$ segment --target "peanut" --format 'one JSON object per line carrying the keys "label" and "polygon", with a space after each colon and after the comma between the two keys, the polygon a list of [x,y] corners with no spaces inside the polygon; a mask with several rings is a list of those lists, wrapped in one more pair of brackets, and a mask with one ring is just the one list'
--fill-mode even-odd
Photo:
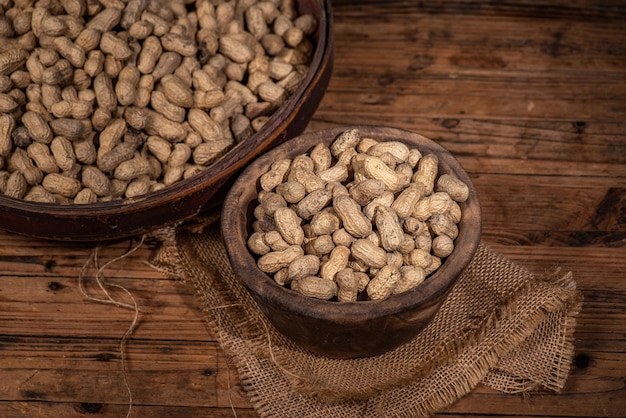
{"label": "peanut", "polygon": [[81,185],[78,180],[55,173],[50,173],[45,176],[41,184],[47,190],[52,193],[61,195],[61,196],[69,198],[74,198],[81,189]]}
{"label": "peanut", "polygon": [[424,269],[425,273],[425,275],[429,275],[435,271],[440,267],[442,263],[441,258],[437,257],[438,256],[433,256],[431,259],[431,263]]}
{"label": "peanut", "polygon": [[291,262],[298,257],[304,254],[303,249],[297,245],[292,245],[281,251],[272,251],[260,257],[258,261],[258,268],[267,273],[273,273],[283,268],[288,267]]}
{"label": "peanut", "polygon": [[96,203],[98,199],[98,197],[92,190],[88,188],[84,188],[79,191],[74,198],[74,203],[77,204],[83,204]]}
{"label": "peanut", "polygon": [[356,239],[343,228],[337,228],[332,233],[332,240],[335,245],[343,245],[349,248]]}
{"label": "peanut", "polygon": [[37,167],[45,173],[55,173],[59,171],[59,168],[50,152],[50,147],[38,142],[34,142],[27,147],[27,152],[28,156],[32,159]]}
{"label": "peanut", "polygon": [[301,226],[300,227],[301,220],[293,209],[291,209],[285,206],[286,207],[279,207],[274,213],[274,217],[276,224],[278,230],[285,241],[292,245],[301,245],[304,240],[304,232]]}
{"label": "peanut", "polygon": [[319,176],[315,174],[312,168],[304,167],[300,167],[293,165],[288,176],[288,180],[293,181],[297,181],[304,185],[307,193],[310,193],[314,191],[319,190],[324,188],[326,183]]}
{"label": "peanut", "polygon": [[127,42],[117,36],[113,33],[108,31],[102,34],[100,42],[100,48],[105,54],[109,54],[115,58],[119,60],[123,61],[131,57],[133,53]]}
{"label": "peanut", "polygon": [[330,254],[335,247],[336,246],[332,237],[326,234],[327,235],[321,235],[314,238],[308,240],[305,245],[304,248],[306,254],[312,254],[320,257],[326,254]]}
{"label": "peanut", "polygon": [[340,134],[333,142],[330,147],[331,154],[335,157],[338,158],[340,154],[350,148],[354,148],[357,146],[361,139],[359,131],[356,129],[351,129],[353,130],[346,131]]}
{"label": "peanut", "polygon": [[422,157],[419,161],[417,170],[413,176],[412,181],[421,187],[424,195],[430,195],[433,191],[434,187],[434,183],[438,173],[438,158],[433,154],[429,154]]}
{"label": "peanut", "polygon": [[263,190],[267,191],[271,191],[279,185],[284,181],[287,173],[291,165],[291,159],[283,159],[272,163],[270,169],[260,177],[260,183]]}
{"label": "peanut", "polygon": [[277,210],[283,208],[287,208],[287,204],[283,197],[277,193],[271,192],[267,192],[258,198],[265,214],[274,217],[274,221],[276,221],[274,215]]}
{"label": "peanut", "polygon": [[328,300],[337,295],[337,284],[333,281],[324,279],[314,276],[308,276],[291,281],[291,290],[295,291],[305,296],[323,300]]}
{"label": "peanut", "polygon": [[432,246],[433,254],[438,257],[443,258],[449,256],[452,252],[454,248],[454,243],[451,237],[444,235],[439,235],[432,240]]}
{"label": "peanut", "polygon": [[268,253],[272,250],[270,246],[266,243],[264,237],[264,233],[260,232],[255,232],[248,238],[247,243],[249,249],[255,254],[260,255],[264,255]]}
{"label": "peanut", "polygon": [[379,158],[371,156],[365,156],[362,163],[363,174],[368,178],[381,180],[384,184],[387,190],[394,192],[400,191],[405,184],[400,176]]}
{"label": "peanut", "polygon": [[219,139],[206,142],[204,142],[195,147],[193,151],[193,159],[196,164],[203,166],[207,166],[220,158],[233,146],[233,140],[229,139]]}
{"label": "peanut", "polygon": [[170,103],[185,108],[192,108],[194,101],[193,93],[192,91],[181,78],[173,74],[167,74],[161,78],[160,83],[163,93]]}
{"label": "peanut", "polygon": [[365,239],[358,239],[351,244],[351,254],[354,259],[363,263],[368,266],[376,268],[382,268],[387,262],[387,254],[384,249],[374,244],[371,240]]}
{"label": "peanut", "polygon": [[69,61],[72,66],[76,68],[82,68],[86,60],[86,56],[85,51],[82,47],[75,44],[72,40],[65,36],[59,36],[54,39],[54,45],[59,54]]}
{"label": "peanut", "polygon": [[142,176],[150,174],[151,170],[151,166],[148,159],[143,156],[139,153],[135,153],[133,158],[123,161],[116,166],[114,170],[114,177],[119,180],[126,181],[132,180]]}
{"label": "peanut", "polygon": [[415,249],[406,256],[407,260],[407,264],[423,268],[427,268],[431,264],[432,260],[432,256],[428,251],[420,249]]}
{"label": "peanut", "polygon": [[14,98],[7,94],[4,94],[0,93],[0,113],[10,113],[17,108],[18,108],[19,104],[16,102]]}
{"label": "peanut", "polygon": [[405,219],[409,217],[413,211],[415,204],[419,201],[422,196],[421,189],[417,186],[413,185],[409,185],[398,195],[391,205],[391,207],[401,219]]}
{"label": "peanut", "polygon": [[339,196],[334,199],[333,206],[339,218],[342,220],[343,226],[350,234],[358,238],[368,236],[372,231],[372,222],[362,213],[361,208],[350,196]]}
{"label": "peanut", "polygon": [[363,212],[368,219],[373,220],[378,207],[381,206],[391,207],[394,202],[394,193],[389,191],[385,191],[382,195],[374,199],[368,204],[363,208]]}
{"label": "peanut", "polygon": [[381,196],[385,192],[386,188],[385,183],[378,179],[365,179],[358,182],[349,189],[350,195],[354,201],[358,203],[361,206],[365,206],[371,202],[374,199]]}
{"label": "peanut", "polygon": [[43,171],[34,165],[32,160],[25,150],[18,148],[13,153],[8,160],[9,164],[8,165],[9,171],[19,171],[23,176],[27,184],[33,186],[41,182],[43,178]]}
{"label": "peanut", "polygon": [[307,254],[309,255],[303,255],[296,258],[290,263],[287,269],[287,276],[285,281],[284,279],[284,283],[288,284],[292,281],[308,276],[314,276],[318,273],[320,265],[320,260],[318,256]]}
{"label": "peanut", "polygon": [[425,221],[435,214],[442,214],[448,212],[451,206],[451,200],[449,194],[442,192],[437,192],[419,200],[414,204],[411,216],[421,221]]}
{"label": "peanut", "polygon": [[314,215],[310,221],[311,232],[314,236],[330,234],[339,229],[341,225],[341,220],[335,215],[334,211],[328,210],[322,210]]}
{"label": "peanut", "polygon": [[28,184],[23,174],[19,171],[15,171],[10,174],[7,180],[6,185],[4,191],[4,195],[8,196],[13,198],[20,199],[26,194]]}
{"label": "peanut", "polygon": [[276,192],[282,196],[286,202],[291,203],[298,203],[304,198],[306,194],[306,190],[304,186],[300,183],[296,181],[290,181],[279,184],[279,185],[275,187]]}
{"label": "peanut", "polygon": [[438,191],[447,193],[454,201],[459,202],[463,202],[467,200],[469,196],[469,190],[466,184],[461,181],[456,177],[449,174],[442,174],[438,179],[436,185],[436,190]]}
{"label": "peanut", "polygon": [[35,141],[45,144],[49,144],[53,137],[52,131],[44,118],[40,113],[32,111],[27,111],[22,116],[22,122],[28,131],[30,137]]}
{"label": "peanut", "polygon": [[324,188],[325,189],[316,190],[308,194],[297,203],[296,208],[296,213],[303,219],[307,220],[312,218],[314,214],[320,211],[330,203],[332,198],[332,191]]}
{"label": "peanut", "polygon": [[26,201],[45,203],[56,203],[56,199],[54,195],[45,189],[41,186],[34,186],[29,190],[27,192],[23,198]]}
{"label": "peanut", "polygon": [[359,284],[358,279],[354,271],[350,268],[345,268],[336,273],[336,281],[338,288],[337,295],[338,301],[343,302],[351,302],[356,301],[358,296],[359,290]]}
{"label": "peanut", "polygon": [[337,246],[331,251],[329,259],[321,264],[320,269],[320,276],[324,279],[330,280],[334,280],[336,274],[341,270],[347,267],[348,262],[350,254],[350,248],[343,246]]}
{"label": "peanut", "polygon": [[375,219],[375,224],[380,236],[381,246],[388,251],[393,251],[399,249],[404,240],[404,233],[398,217],[394,210],[385,206],[379,206],[376,212]]}
{"label": "peanut", "polygon": [[111,186],[109,178],[101,171],[97,168],[93,166],[87,166],[83,168],[82,173],[81,179],[84,186],[90,189],[98,196],[107,196],[110,192]]}
{"label": "peanut", "polygon": [[14,117],[10,115],[6,114],[0,114],[0,157],[7,157],[10,153],[12,149],[12,134],[15,128],[16,124]]}
{"label": "peanut", "polygon": [[188,115],[187,115],[189,123],[201,136],[206,141],[210,141],[218,139],[222,136],[222,129],[207,113],[199,109],[193,108],[189,110]]}
{"label": "peanut", "polygon": [[429,220],[429,225],[435,235],[445,235],[451,238],[451,239],[455,239],[458,235],[458,228],[456,224],[445,214],[434,214]]}
{"label": "peanut", "polygon": [[408,146],[401,142],[395,141],[388,141],[384,142],[379,142],[373,145],[367,149],[366,153],[372,156],[379,157],[382,155],[387,154],[391,155],[396,158],[397,163],[405,162],[408,159],[410,151]]}
{"label": "peanut", "polygon": [[[88,119],[79,120],[71,118],[58,118],[49,121],[49,126],[52,131],[52,133],[58,136],[63,136],[71,140],[83,138],[91,132],[91,123]],[[48,144],[51,140],[47,142]]]}
{"label": "peanut", "polygon": [[19,68],[25,63],[29,56],[27,51],[19,49],[10,49],[0,54],[0,75],[8,75]]}
{"label": "peanut", "polygon": [[192,152],[190,148],[185,144],[181,143],[176,143],[173,147],[172,151],[165,166],[166,167],[163,174],[163,183],[166,185],[170,185],[181,179],[184,174],[185,163],[189,158]]}
{"label": "peanut", "polygon": [[151,189],[153,182],[148,175],[142,175],[135,178],[129,182],[124,194],[125,197],[131,199],[148,193]]}
{"label": "peanut", "polygon": [[[97,154],[95,145],[94,145],[92,137],[89,137],[83,140],[73,141],[72,144],[74,152],[76,158],[76,162],[79,162],[83,164],[88,165],[92,164],[96,162]],[[60,163],[60,167],[62,167]]]}
{"label": "peanut", "polygon": [[118,103],[123,106],[125,106],[133,104],[137,98],[137,93],[140,77],[140,73],[136,66],[130,65],[126,65],[119,73],[117,82],[115,86],[115,91]]}
{"label": "peanut", "polygon": [[186,113],[184,108],[176,105],[170,102],[166,96],[162,91],[152,91],[150,99],[150,104],[154,110],[164,116],[171,121],[181,123],[185,120]]}
{"label": "peanut", "polygon": [[378,272],[369,282],[366,289],[369,299],[374,300],[381,300],[386,298],[391,295],[397,284],[401,278],[400,270],[394,266],[384,265]]}
{"label": "peanut", "polygon": [[400,268],[400,272],[401,276],[392,291],[392,293],[396,294],[405,292],[414,288],[421,284],[424,281],[426,274],[423,268],[417,266],[409,265],[405,265]]}
{"label": "peanut", "polygon": [[269,230],[264,235],[264,240],[270,247],[272,251],[283,251],[290,247],[290,246],[282,237],[278,231],[274,230]]}

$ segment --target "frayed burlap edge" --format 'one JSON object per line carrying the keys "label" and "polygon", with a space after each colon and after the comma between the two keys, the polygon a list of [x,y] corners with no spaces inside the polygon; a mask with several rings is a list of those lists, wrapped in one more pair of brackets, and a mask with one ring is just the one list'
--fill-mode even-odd
{"label": "frayed burlap edge", "polygon": [[[184,248],[188,254],[180,254],[177,236],[184,235],[191,240],[215,219],[165,231],[160,238],[164,245],[153,261],[153,266],[168,275],[182,279],[195,287],[204,304],[210,326],[218,332],[218,340],[237,368],[244,389],[249,396],[254,407],[261,416],[288,416],[296,411],[289,409],[289,405],[301,408],[302,416],[338,417],[359,416],[426,416],[447,406],[469,392],[481,382],[507,393],[526,392],[530,390],[560,390],[567,377],[573,354],[573,332],[581,301],[571,274],[543,278],[546,286],[558,287],[564,291],[554,302],[538,309],[514,332],[488,351],[471,358],[471,350],[462,351],[481,340],[500,323],[504,323],[517,311],[516,306],[532,288],[528,283],[509,296],[499,309],[477,320],[471,333],[462,341],[454,340],[445,346],[438,355],[432,357],[427,366],[404,378],[376,386],[365,392],[339,394],[309,381],[289,367],[293,355],[313,355],[288,342],[269,325],[260,312],[251,317],[248,313],[258,310],[251,298],[242,296],[246,289],[232,289],[233,283],[213,280],[209,283],[200,279],[206,272],[197,271],[193,264],[198,255],[192,252],[197,250],[192,243]],[[554,370],[555,375],[549,382],[521,378],[497,367],[500,360],[510,353],[512,347],[525,340],[552,309],[561,309],[566,333],[561,355]],[[464,375],[446,376],[453,361],[468,362],[471,366]],[[224,253],[216,266],[207,266],[215,280],[227,273],[215,269],[229,263]],[[277,398],[284,403],[276,410],[277,393],[267,393],[262,382],[265,378],[273,381],[270,389],[283,393]],[[426,394],[420,402],[407,401],[416,393]],[[236,331],[229,331],[224,322],[229,320]],[[279,345],[273,346],[272,341],[280,341]],[[445,385],[432,383],[444,381]]]}

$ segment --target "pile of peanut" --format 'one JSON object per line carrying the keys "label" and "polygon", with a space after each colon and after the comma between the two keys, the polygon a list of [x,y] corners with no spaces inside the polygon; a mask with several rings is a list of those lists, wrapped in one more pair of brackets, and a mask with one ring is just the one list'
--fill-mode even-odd
{"label": "pile of peanut", "polygon": [[361,300],[380,300],[416,287],[441,266],[443,260],[452,253],[461,217],[460,203],[468,200],[468,186],[452,174],[438,174],[438,157],[433,154],[422,155],[419,150],[398,141],[381,141],[361,136],[357,129],[342,132],[329,146],[319,143],[308,153],[277,161],[260,178],[261,189],[254,212],[253,232],[247,241],[250,251],[259,256],[257,263],[260,270],[273,276],[276,282],[308,297],[345,302]]}
{"label": "pile of peanut", "polygon": [[0,0],[0,193],[13,198],[59,204],[86,203],[136,197],[165,187],[196,174],[212,164],[238,143],[252,136],[296,89],[306,74],[314,48],[311,39],[318,23],[312,15],[298,14],[294,0]]}

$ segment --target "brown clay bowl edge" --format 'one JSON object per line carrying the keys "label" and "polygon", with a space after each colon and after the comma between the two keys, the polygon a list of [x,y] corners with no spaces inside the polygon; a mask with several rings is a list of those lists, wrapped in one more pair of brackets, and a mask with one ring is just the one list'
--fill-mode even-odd
{"label": "brown clay bowl edge", "polygon": [[[222,211],[222,232],[229,257],[235,272],[246,288],[263,303],[304,316],[314,315],[321,320],[346,324],[355,324],[384,316],[401,314],[408,307],[416,307],[433,299],[440,299],[439,305],[462,271],[473,257],[481,239],[481,212],[476,191],[469,177],[454,157],[446,150],[434,142],[416,133],[388,127],[360,126],[350,126],[303,134],[290,140],[260,157],[249,165],[239,177],[227,194]],[[246,242],[249,235],[249,223],[257,191],[250,184],[258,184],[258,177],[272,162],[284,157],[298,155],[312,148],[311,140],[320,139],[328,143],[340,133],[350,128],[358,128],[363,136],[368,136],[380,140],[398,140],[419,148],[422,153],[435,152],[440,158],[440,166],[451,170],[470,187],[470,198],[461,205],[463,211],[455,251],[446,259],[441,268],[416,289],[394,296],[382,301],[363,301],[343,303],[324,301],[304,297],[276,283],[256,266],[256,261],[248,250]]]}

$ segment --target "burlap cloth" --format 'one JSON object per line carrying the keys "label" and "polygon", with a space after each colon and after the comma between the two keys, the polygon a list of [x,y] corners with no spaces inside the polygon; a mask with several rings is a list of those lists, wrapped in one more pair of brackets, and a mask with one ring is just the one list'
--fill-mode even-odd
{"label": "burlap cloth", "polygon": [[481,244],[473,260],[463,273],[439,312],[426,329],[411,341],[392,351],[375,357],[345,360],[329,359],[301,349],[274,329],[233,274],[221,238],[218,221],[214,218],[197,220],[158,231],[153,235],[163,243],[151,263],[155,268],[194,286],[212,331],[238,371],[242,385],[256,411],[263,417],[318,417],[322,418],[377,417],[425,417],[446,408],[481,383],[504,393],[524,393],[532,391],[560,391],[566,381],[572,362],[575,321],[582,299],[571,274],[553,274],[540,277]]}

